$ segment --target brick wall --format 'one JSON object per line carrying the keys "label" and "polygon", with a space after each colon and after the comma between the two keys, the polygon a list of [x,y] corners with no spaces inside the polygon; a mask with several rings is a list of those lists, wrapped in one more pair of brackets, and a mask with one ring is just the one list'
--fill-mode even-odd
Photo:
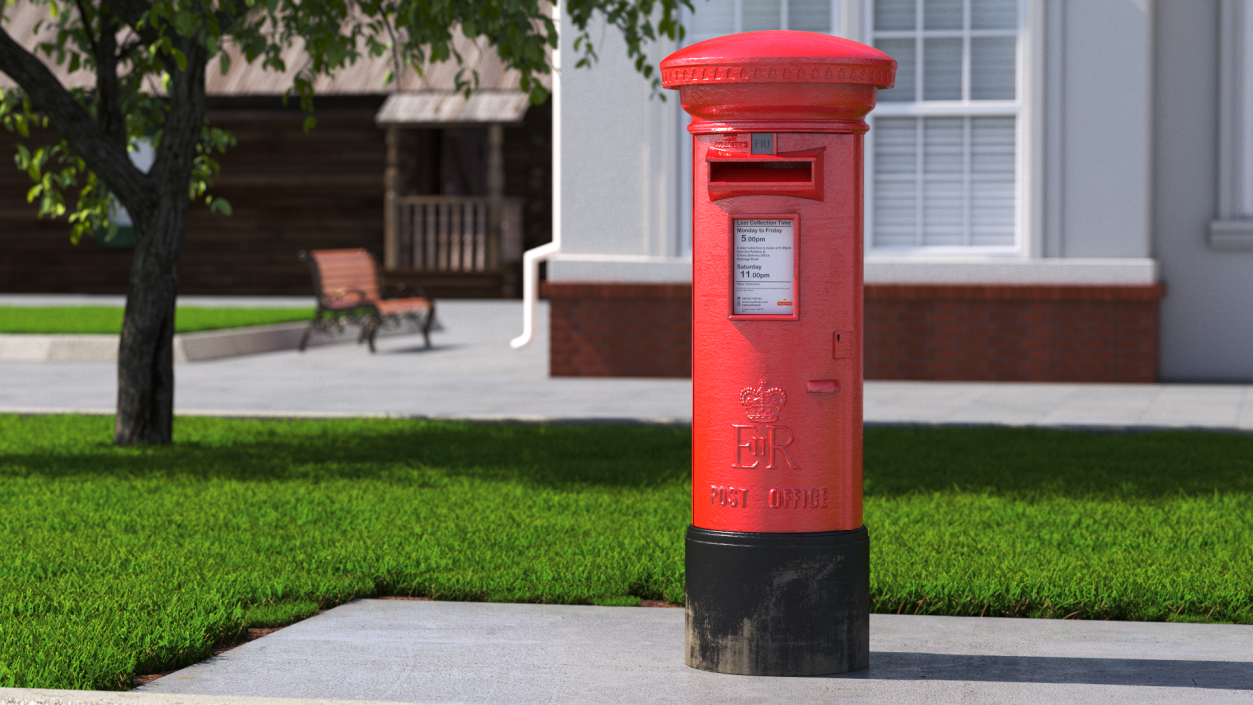
{"label": "brick wall", "polygon": [[691,286],[669,284],[551,283],[545,282],[541,294],[550,300],[550,374],[554,376],[691,377]]}
{"label": "brick wall", "polygon": [[[867,285],[865,289],[865,375],[867,379],[1001,381],[1154,382],[1158,375],[1158,312],[1162,286]],[[691,286],[673,285],[547,283],[543,291],[551,301],[551,342],[550,373],[554,376],[690,377]]]}
{"label": "brick wall", "polygon": [[1158,312],[1162,286],[1030,286],[868,285],[865,289],[865,378],[870,379],[1105,382],[1156,382],[1158,361]]}

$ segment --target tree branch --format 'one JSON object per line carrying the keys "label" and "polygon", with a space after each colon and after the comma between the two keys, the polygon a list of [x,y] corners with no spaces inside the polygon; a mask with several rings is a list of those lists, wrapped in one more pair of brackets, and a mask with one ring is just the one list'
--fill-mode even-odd
{"label": "tree branch", "polygon": [[176,181],[185,184],[190,176],[197,145],[204,125],[206,105],[205,90],[208,49],[193,39],[179,37],[175,42],[178,49],[183,52],[187,61],[186,70],[171,70],[168,90],[170,109],[166,117],[151,173],[163,181]]}
{"label": "tree branch", "polygon": [[86,163],[91,170],[99,176],[131,211],[155,208],[145,175],[131,164],[125,143],[119,144],[107,138],[88,112],[78,104],[47,66],[15,41],[4,29],[0,27],[0,69],[19,85],[36,110],[46,115],[59,134]]}
{"label": "tree branch", "polygon": [[110,7],[114,14],[129,27],[147,44],[151,44],[159,38],[152,30],[150,24],[140,28],[141,21],[151,8],[151,4],[142,0],[110,0]]}
{"label": "tree branch", "polygon": [[91,49],[95,56],[97,87],[96,91],[97,111],[97,121],[107,140],[128,149],[128,139],[125,118],[121,109],[121,99],[118,82],[117,23],[102,4],[98,13],[99,39],[93,36],[92,27],[83,0],[76,0]]}
{"label": "tree branch", "polygon": [[99,47],[96,41],[93,33],[89,15],[82,0],[75,0],[80,16],[88,43],[93,55],[99,60],[100,54]]}

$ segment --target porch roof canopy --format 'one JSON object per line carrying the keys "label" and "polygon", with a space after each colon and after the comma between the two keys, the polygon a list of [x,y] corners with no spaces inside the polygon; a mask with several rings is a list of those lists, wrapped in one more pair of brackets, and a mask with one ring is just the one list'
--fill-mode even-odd
{"label": "porch roof canopy", "polygon": [[400,127],[435,126],[460,124],[516,123],[521,121],[529,105],[528,95],[519,91],[476,91],[467,98],[462,92],[437,90],[391,94],[376,115],[376,123],[382,127]]}

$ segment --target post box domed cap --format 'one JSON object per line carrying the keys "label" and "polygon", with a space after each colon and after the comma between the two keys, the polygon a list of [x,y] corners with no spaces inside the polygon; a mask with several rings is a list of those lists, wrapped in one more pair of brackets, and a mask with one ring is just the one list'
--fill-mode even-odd
{"label": "post box domed cap", "polygon": [[661,77],[664,88],[698,85],[748,83],[835,83],[872,85],[878,88],[892,88],[897,62],[885,53],[860,43],[826,34],[783,30],[770,30],[727,35],[698,43],[675,52],[661,62]]}

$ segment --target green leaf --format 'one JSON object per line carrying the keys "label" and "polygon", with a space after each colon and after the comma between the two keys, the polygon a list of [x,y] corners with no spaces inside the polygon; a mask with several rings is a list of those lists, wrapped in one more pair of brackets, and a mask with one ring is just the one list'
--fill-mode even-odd
{"label": "green leaf", "polygon": [[216,212],[228,217],[232,215],[233,211],[231,205],[226,199],[218,197],[219,198],[209,197],[207,203],[211,212]]}

